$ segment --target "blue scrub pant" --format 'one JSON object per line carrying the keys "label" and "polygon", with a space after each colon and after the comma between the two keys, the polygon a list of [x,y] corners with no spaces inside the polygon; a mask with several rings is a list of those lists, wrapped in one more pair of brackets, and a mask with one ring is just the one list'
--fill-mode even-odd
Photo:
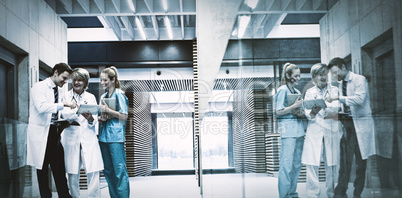
{"label": "blue scrub pant", "polygon": [[296,193],[297,183],[298,179],[302,166],[301,160],[303,147],[304,143],[304,136],[300,137],[281,138],[280,164],[280,167],[278,177],[278,187],[280,198],[298,197],[298,193]]}
{"label": "blue scrub pant", "polygon": [[130,193],[129,184],[129,179],[127,170],[126,165],[126,156],[124,147],[124,143],[108,143],[100,142],[100,147],[104,164],[104,173],[107,183],[108,183],[109,193],[112,198],[129,198]]}

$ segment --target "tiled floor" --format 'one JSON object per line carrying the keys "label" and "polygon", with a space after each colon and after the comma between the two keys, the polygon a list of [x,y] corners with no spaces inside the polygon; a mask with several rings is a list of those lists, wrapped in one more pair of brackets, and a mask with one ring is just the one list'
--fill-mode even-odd
{"label": "tiled floor", "polygon": [[[268,176],[265,174],[250,174],[226,174],[204,175],[203,178],[203,196],[200,195],[200,189],[197,185],[196,177],[192,175],[176,176],[155,176],[130,178],[130,197],[137,198],[157,198],[161,197],[168,198],[238,198],[244,197],[251,198],[278,198],[277,183],[277,178]],[[400,197],[397,191],[388,190],[386,191],[378,189],[369,189],[367,188],[363,190],[362,198],[387,198]],[[105,180],[101,180],[101,192],[102,198],[110,198]],[[299,183],[298,187],[299,197],[306,197],[305,187],[305,183]],[[321,198],[325,198],[325,183],[320,183],[321,191]],[[350,182],[348,193],[349,197],[352,197],[353,184]],[[87,192],[84,190],[81,191],[81,197],[86,197]]]}

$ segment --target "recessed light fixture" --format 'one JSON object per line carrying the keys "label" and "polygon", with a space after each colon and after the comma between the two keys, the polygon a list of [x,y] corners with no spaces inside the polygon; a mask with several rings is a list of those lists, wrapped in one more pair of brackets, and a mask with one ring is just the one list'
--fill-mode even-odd
{"label": "recessed light fixture", "polygon": [[242,38],[243,37],[247,27],[250,21],[250,18],[252,18],[248,15],[243,15],[238,18],[240,18],[239,21],[239,25],[238,29],[239,33],[238,34],[238,38]]}
{"label": "recessed light fixture", "polygon": [[137,17],[139,16],[135,17],[135,21],[137,26],[137,28],[139,28],[141,36],[142,34],[143,39],[146,39],[146,36],[144,30],[142,26],[142,24],[139,18]]}
{"label": "recessed light fixture", "polygon": [[167,12],[168,6],[167,4],[167,0],[162,0],[162,5],[165,12]]}
{"label": "recessed light fixture", "polygon": [[246,0],[245,3],[247,6],[251,8],[251,10],[254,10],[256,7],[258,3],[258,0]]}
{"label": "recessed light fixture", "polygon": [[165,16],[164,19],[165,25],[167,28],[169,37],[172,41],[173,38],[171,24],[169,19],[168,16]]}

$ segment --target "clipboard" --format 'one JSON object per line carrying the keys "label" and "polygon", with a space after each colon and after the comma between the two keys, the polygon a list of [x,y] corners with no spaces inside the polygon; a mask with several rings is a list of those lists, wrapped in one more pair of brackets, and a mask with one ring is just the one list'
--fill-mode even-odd
{"label": "clipboard", "polygon": [[105,98],[102,100],[106,102],[105,103],[109,106],[108,107],[114,110],[116,110],[116,98]]}
{"label": "clipboard", "polygon": [[78,111],[77,112],[78,115],[82,114],[82,113],[90,111],[89,112],[93,115],[97,115],[100,109],[100,106],[99,105],[95,105],[81,104],[79,107]]}
{"label": "clipboard", "polygon": [[303,103],[304,108],[308,109],[312,109],[312,108],[314,105],[323,108],[321,109],[325,109],[327,107],[324,100],[322,99],[314,99],[310,100],[304,100]]}
{"label": "clipboard", "polygon": [[289,106],[294,104],[297,99],[298,98],[303,96],[300,94],[288,94],[287,97],[287,105]]}

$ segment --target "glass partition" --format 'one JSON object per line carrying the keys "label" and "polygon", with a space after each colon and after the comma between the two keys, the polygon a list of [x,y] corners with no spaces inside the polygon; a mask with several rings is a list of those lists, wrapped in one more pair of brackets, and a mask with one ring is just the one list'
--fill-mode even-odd
{"label": "glass partition", "polygon": [[26,157],[27,142],[26,137],[27,127],[27,123],[3,117],[0,120],[0,192],[2,193],[2,197],[29,197],[37,191],[34,185],[36,180],[36,170],[33,174],[34,169],[26,165],[27,155]]}

